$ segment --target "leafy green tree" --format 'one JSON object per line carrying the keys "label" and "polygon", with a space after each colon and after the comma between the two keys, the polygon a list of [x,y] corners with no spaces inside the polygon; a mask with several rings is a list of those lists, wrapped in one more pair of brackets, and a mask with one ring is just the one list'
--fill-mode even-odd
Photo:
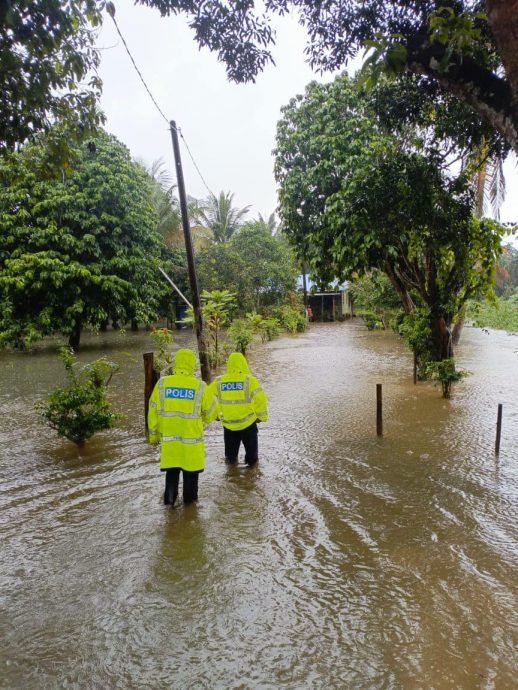
{"label": "leafy green tree", "polygon": [[221,191],[218,197],[211,195],[204,200],[195,204],[191,205],[190,212],[195,223],[202,227],[210,231],[210,236],[213,242],[220,244],[229,241],[235,232],[239,230],[245,217],[249,210],[249,206],[240,209],[233,207],[233,199],[234,195],[229,192],[225,193]]}
{"label": "leafy green tree", "polygon": [[123,323],[131,321],[150,323],[156,319],[159,299],[166,288],[155,267],[163,244],[156,230],[158,219],[150,198],[149,179],[139,165],[133,162],[127,149],[112,136],[100,134],[93,145],[75,149],[71,164],[59,180],[42,177],[40,163],[46,154],[44,144],[31,144],[0,162],[0,338],[2,343],[22,347],[37,339],[59,330],[70,337],[70,345],[75,349],[79,344],[81,329],[87,325],[99,328],[110,319]]}
{"label": "leafy green tree", "polygon": [[284,237],[273,236],[267,226],[260,222],[249,222],[225,244],[212,246],[201,252],[198,258],[198,266],[200,283],[204,289],[212,290],[226,287],[237,295],[239,313],[243,314],[250,311],[260,312],[269,306],[280,303],[285,300],[289,290],[294,289],[298,272],[295,254]]}
{"label": "leafy green tree", "polygon": [[107,388],[118,366],[103,357],[90,364],[84,365],[78,373],[73,352],[63,346],[60,351],[60,358],[64,364],[67,376],[67,385],[52,392],[46,401],[39,402],[36,406],[44,423],[57,431],[58,435],[66,438],[81,446],[97,432],[111,428],[120,416],[114,412],[107,398]]}
{"label": "leafy green tree", "polygon": [[96,38],[95,28],[101,24],[101,11],[105,3],[101,0],[19,0],[15,2],[6,1],[0,2],[0,151],[11,150],[37,132],[48,129],[51,123],[57,120],[73,123],[81,130],[89,130],[103,119],[97,108],[97,100],[100,94],[101,83],[95,71],[100,58],[94,46]]}
{"label": "leafy green tree", "polygon": [[516,47],[518,31],[518,13],[515,0],[424,0],[420,3],[413,0],[330,0],[324,3],[316,0],[275,0],[258,9],[254,2],[229,4],[223,0],[205,0],[199,4],[187,0],[136,0],[141,4],[156,7],[163,15],[182,12],[188,15],[198,43],[218,53],[219,59],[226,63],[229,79],[240,82],[253,81],[268,63],[273,62],[269,49],[276,39],[270,24],[271,15],[294,11],[309,34],[308,52],[310,65],[317,68],[330,71],[342,68],[361,49],[370,48],[369,62],[370,76],[375,79],[382,73],[394,76],[407,72],[423,76],[422,84],[432,83],[466,103],[503,136],[514,150],[518,153],[518,61]]}
{"label": "leafy green tree", "polygon": [[373,271],[355,279],[350,286],[350,292],[356,306],[355,313],[360,314],[364,319],[368,326],[371,324],[377,328],[380,323],[382,328],[386,328],[387,324],[387,314],[391,314],[401,307],[400,299],[392,284],[386,275],[378,270]]}
{"label": "leafy green tree", "polygon": [[450,328],[454,317],[463,303],[479,291],[489,291],[492,287],[495,263],[500,250],[500,226],[490,221],[473,217],[474,196],[469,183],[469,172],[455,173],[450,164],[452,153],[443,145],[437,126],[443,122],[436,110],[427,126],[398,133],[386,131],[372,104],[377,95],[366,96],[359,93],[356,84],[344,76],[327,85],[309,84],[305,97],[294,98],[283,111],[283,117],[278,126],[276,161],[276,174],[280,187],[280,211],[285,231],[308,260],[313,272],[325,279],[349,279],[375,269],[385,272],[399,296],[406,313],[412,312],[418,304],[428,310],[433,359],[440,360],[451,356]]}

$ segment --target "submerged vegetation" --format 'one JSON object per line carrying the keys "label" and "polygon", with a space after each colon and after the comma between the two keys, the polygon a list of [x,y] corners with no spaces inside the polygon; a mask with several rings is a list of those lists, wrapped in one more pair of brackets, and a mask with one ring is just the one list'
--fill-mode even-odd
{"label": "submerged vegetation", "polygon": [[103,357],[79,368],[75,356],[69,348],[63,347],[60,351],[60,358],[64,365],[67,377],[67,385],[57,389],[49,394],[46,401],[40,401],[35,405],[44,424],[57,431],[59,436],[64,437],[81,446],[97,432],[111,428],[120,417],[113,409],[107,398],[107,388],[118,366]]}

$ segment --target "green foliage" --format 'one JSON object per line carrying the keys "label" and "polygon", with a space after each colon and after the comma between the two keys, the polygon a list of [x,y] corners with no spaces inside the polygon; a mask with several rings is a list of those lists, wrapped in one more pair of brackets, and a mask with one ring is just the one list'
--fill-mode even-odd
{"label": "green foliage", "polygon": [[375,270],[360,278],[356,278],[349,287],[355,306],[355,313],[363,318],[369,330],[380,329],[385,329],[387,321],[401,305],[400,299],[386,275],[379,271]]}
{"label": "green foliage", "polygon": [[362,317],[368,330],[385,330],[385,325],[384,321],[380,317],[380,316],[372,312],[368,311],[359,310],[355,313]]}
{"label": "green foliage", "polygon": [[[330,84],[309,84],[304,97],[292,99],[278,124],[275,172],[279,185],[280,212],[286,234],[305,257],[313,272],[324,280],[356,278],[376,269],[386,273],[408,313],[418,306],[428,309],[435,358],[441,359],[444,348],[443,335],[462,305],[474,294],[491,292],[503,228],[493,221],[473,218],[473,194],[469,180],[463,172],[456,175],[449,169],[445,146],[448,134],[437,128],[446,124],[437,109],[420,109],[420,127],[386,131],[387,116],[385,107],[379,114],[378,91],[363,95],[354,81],[343,75]],[[384,85],[383,103],[389,102],[390,85]],[[407,91],[417,87],[408,82]]]}
{"label": "green foliage", "polygon": [[[0,121],[0,152],[14,148],[39,131],[47,129],[53,120],[66,121],[80,131],[92,130],[103,118],[96,106],[101,89],[101,82],[96,72],[100,57],[95,47],[96,35],[95,28],[100,26],[103,2],[99,0],[74,0],[68,3],[57,0],[30,0],[32,1],[2,2],[0,8],[0,63],[2,102]],[[57,151],[66,149],[67,139],[55,140]]]}
{"label": "green foliage", "polygon": [[192,205],[191,209],[191,213],[194,223],[200,225],[209,231],[209,235],[214,243],[221,244],[229,241],[234,234],[242,226],[244,217],[248,212],[249,206],[240,209],[233,207],[233,199],[234,195],[229,192],[225,193],[222,191],[218,197],[211,195],[205,200]]}
{"label": "green foliage", "polygon": [[303,311],[295,307],[288,305],[284,305],[273,310],[272,313],[275,319],[280,323],[281,327],[289,333],[294,334],[298,332],[304,332],[307,327],[307,320]]}
{"label": "green foliage", "polygon": [[174,358],[172,350],[173,340],[173,332],[165,328],[161,328],[157,329],[153,329],[150,334],[158,348],[158,352],[154,352],[154,368],[157,372],[161,372],[169,367],[173,364]]}
{"label": "green foliage", "polygon": [[280,322],[277,318],[271,317],[270,318],[266,318],[261,321],[259,328],[260,333],[262,342],[271,341],[280,336],[281,330]]}
{"label": "green foliage", "polygon": [[427,374],[430,379],[441,384],[442,392],[444,398],[450,398],[452,385],[469,375],[468,371],[460,369],[456,369],[454,358],[448,358],[441,361],[430,362],[427,366]]}
{"label": "green foliage", "polygon": [[236,319],[231,324],[227,331],[227,335],[234,347],[235,351],[239,352],[245,355],[249,346],[253,341],[254,337],[254,329],[249,319]]}
{"label": "green foliage", "polygon": [[67,385],[52,392],[47,399],[36,404],[42,420],[49,427],[56,430],[59,436],[66,438],[81,446],[98,431],[112,428],[120,415],[114,412],[107,398],[107,387],[118,366],[103,357],[85,365],[78,371],[73,353],[68,348],[62,347],[59,355],[65,367],[68,381]]}
{"label": "green foliage", "polygon": [[[213,369],[217,368],[222,362],[223,354],[221,346],[221,340],[222,330],[229,325],[233,311],[235,310],[236,304],[235,294],[225,289],[209,291],[205,290],[201,293],[202,309],[202,314],[204,326],[208,331],[209,339],[206,344],[209,362]],[[188,308],[184,322],[194,325],[194,313],[192,308]]]}
{"label": "green foliage", "polygon": [[483,327],[504,330],[514,333],[518,333],[518,294],[507,300],[497,298],[493,303],[487,301],[473,304],[470,305],[469,316],[477,327]]}
{"label": "green foliage", "polygon": [[273,237],[265,223],[246,223],[238,232],[234,233],[229,242],[212,246],[200,252],[198,258],[198,272],[200,283],[206,290],[227,289],[236,294],[237,308],[240,314],[253,311],[260,312],[273,305],[277,305],[286,300],[289,291],[294,288],[298,271],[296,259],[293,251],[283,237]]}
{"label": "green foliage", "polygon": [[155,230],[158,220],[150,198],[149,178],[139,165],[133,162],[126,147],[107,134],[101,134],[93,141],[95,148],[84,146],[74,148],[74,158],[59,180],[45,177],[42,166],[48,152],[43,144],[29,144],[19,153],[0,160],[0,331],[3,343],[22,347],[37,339],[58,331],[71,336],[70,344],[77,348],[81,329],[85,326],[99,327],[111,320],[121,323],[132,321],[148,324],[157,318],[160,299],[169,289],[156,270],[164,245]]}
{"label": "green foliage", "polygon": [[273,14],[283,15],[291,10],[306,29],[309,38],[306,50],[310,64],[318,71],[342,71],[352,57],[367,49],[367,79],[374,83],[382,74],[396,79],[409,72],[418,75],[423,95],[432,86],[460,98],[502,135],[518,151],[518,115],[514,104],[518,101],[515,54],[518,23],[515,6],[510,2],[487,3],[462,0],[451,2],[417,2],[413,0],[329,0],[325,3],[296,0],[277,0],[265,3],[229,3],[216,0],[199,4],[186,0],[137,0],[142,4],[156,7],[163,14],[183,12],[189,16],[199,45],[212,49],[226,65],[229,78],[237,82],[253,80],[272,60],[270,49],[276,38],[271,23]]}

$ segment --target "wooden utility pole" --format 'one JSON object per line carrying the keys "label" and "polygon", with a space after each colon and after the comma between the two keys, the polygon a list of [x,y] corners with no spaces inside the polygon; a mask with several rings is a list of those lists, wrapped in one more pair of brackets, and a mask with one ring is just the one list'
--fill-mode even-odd
{"label": "wooden utility pole", "polygon": [[170,121],[170,127],[172,139],[176,171],[182,222],[187,258],[189,276],[192,295],[195,326],[200,362],[202,379],[208,384],[211,380],[211,373],[203,330],[202,312],[194,256],[187,206],[186,194],[178,138],[177,128],[175,121]]}

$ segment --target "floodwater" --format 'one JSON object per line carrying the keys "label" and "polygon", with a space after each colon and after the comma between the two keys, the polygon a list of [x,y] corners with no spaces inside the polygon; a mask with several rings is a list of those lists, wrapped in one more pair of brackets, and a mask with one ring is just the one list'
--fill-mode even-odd
{"label": "floodwater", "polygon": [[[112,384],[111,395],[126,417],[117,429],[97,435],[81,450],[35,422],[33,401],[62,380],[61,368],[48,348],[29,355],[0,354],[0,528],[1,532],[0,685],[2,689],[266,689],[509,690],[518,686],[518,337],[467,329],[457,358],[471,373],[447,402],[431,384],[412,385],[412,357],[391,333],[367,333],[360,324],[314,324],[308,333],[256,346],[248,359],[270,396],[271,421],[260,427],[260,464],[254,469],[225,466],[221,430],[213,424],[208,433],[206,471],[201,476],[198,506],[162,506],[163,475],[158,470],[157,452],[143,439],[143,352],[151,348],[146,334],[88,336],[81,358],[84,362],[105,353],[123,368]],[[375,383],[384,384],[384,438],[375,436]],[[504,405],[501,453],[494,457],[497,403]],[[181,331],[175,339],[178,345],[187,343],[191,335]]]}

